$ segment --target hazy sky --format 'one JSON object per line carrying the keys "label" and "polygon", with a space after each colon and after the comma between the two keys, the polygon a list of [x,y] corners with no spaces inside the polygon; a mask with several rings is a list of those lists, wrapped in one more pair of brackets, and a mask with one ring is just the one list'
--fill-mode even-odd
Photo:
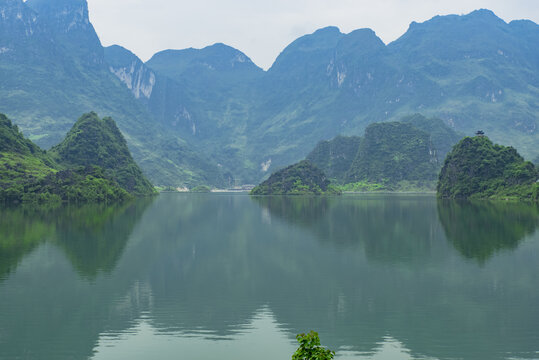
{"label": "hazy sky", "polygon": [[393,41],[405,32],[412,21],[422,22],[440,14],[464,14],[480,8],[489,8],[507,22],[516,19],[530,19],[539,24],[539,0],[88,0],[91,19],[104,45],[119,44],[131,50],[146,62],[155,52],[166,49],[201,48],[220,41],[243,51],[258,65],[267,69],[286,45],[300,36],[310,33],[319,28],[331,25],[337,26],[346,33],[359,28],[372,28],[385,43]]}

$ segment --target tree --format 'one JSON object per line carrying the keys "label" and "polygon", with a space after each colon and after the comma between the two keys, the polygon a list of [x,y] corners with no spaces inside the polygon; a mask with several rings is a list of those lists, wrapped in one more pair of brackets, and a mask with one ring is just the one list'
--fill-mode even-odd
{"label": "tree", "polygon": [[335,352],[325,348],[321,346],[319,336],[317,332],[311,331],[310,333],[306,334],[303,333],[296,336],[296,338],[300,345],[292,357],[292,360],[331,360],[335,357]]}

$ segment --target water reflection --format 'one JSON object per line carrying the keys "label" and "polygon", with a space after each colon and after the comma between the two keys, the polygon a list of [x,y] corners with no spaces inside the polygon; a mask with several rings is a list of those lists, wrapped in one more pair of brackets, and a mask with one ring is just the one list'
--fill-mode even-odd
{"label": "water reflection", "polygon": [[113,270],[128,240],[134,225],[138,223],[143,212],[153,200],[149,199],[142,199],[138,201],[112,205],[95,204],[76,206],[72,205],[58,208],[40,208],[18,207],[0,209],[0,281],[4,278],[15,268],[22,258],[30,253],[40,244],[47,241],[54,243],[63,249],[77,271],[84,276],[91,278],[95,277],[98,272],[109,272]]}
{"label": "water reflection", "polygon": [[534,233],[539,225],[539,208],[538,204],[516,203],[455,201],[439,200],[438,205],[438,213],[448,239],[462,255],[468,258],[477,260],[479,263],[483,263],[499,251],[506,249],[515,249],[524,238]]}
{"label": "water reflection", "polygon": [[254,199],[275,218],[283,220],[293,225],[306,228],[322,242],[329,242],[333,245],[348,247],[362,246],[371,260],[393,262],[398,261],[411,263],[417,260],[423,261],[430,252],[431,244],[436,236],[440,236],[437,222],[435,204],[431,197],[421,196],[388,196],[381,202],[379,196],[366,196],[356,197],[334,198],[307,197],[303,198],[293,197],[258,197]]}
{"label": "water reflection", "polygon": [[55,243],[63,249],[77,271],[88,278],[95,278],[99,272],[109,273],[114,269],[135,226],[139,221],[142,215],[154,199],[141,199],[131,203],[110,206],[100,205],[88,205],[81,207],[72,207],[64,209],[62,213],[57,215],[58,222]]}
{"label": "water reflection", "polygon": [[431,197],[417,197],[267,198],[252,199],[246,196],[186,195],[163,195],[153,203],[134,208],[110,210],[111,214],[91,220],[85,211],[64,214],[44,236],[52,240],[33,247],[0,286],[0,332],[0,359],[13,359],[25,354],[40,354],[40,359],[125,358],[130,349],[153,350],[153,358],[170,358],[170,354],[182,354],[189,358],[215,358],[229,351],[241,359],[271,359],[282,356],[267,352],[245,351],[245,339],[274,339],[279,355],[294,347],[294,334],[312,329],[318,330],[325,344],[341,352],[343,358],[380,358],[394,359],[430,357],[440,359],[504,359],[508,357],[533,358],[538,349],[539,321],[539,290],[536,279],[539,268],[539,240],[528,209],[516,212],[520,228],[518,245],[500,254],[493,251],[481,265],[467,260],[455,247],[444,222],[482,223],[509,218],[506,207],[464,212],[467,217],[448,215],[462,212]]}
{"label": "water reflection", "polygon": [[53,233],[55,229],[51,221],[46,221],[40,212],[36,212],[30,209],[22,208],[14,208],[10,209],[0,209],[0,282],[8,276],[17,266],[23,257],[33,250],[43,241]]}

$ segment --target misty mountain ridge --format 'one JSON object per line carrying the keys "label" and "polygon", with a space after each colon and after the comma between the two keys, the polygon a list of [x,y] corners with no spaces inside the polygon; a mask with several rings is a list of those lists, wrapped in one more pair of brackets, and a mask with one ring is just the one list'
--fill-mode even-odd
{"label": "misty mountain ridge", "polygon": [[[284,49],[270,69],[263,71],[240,51],[219,43],[202,49],[167,50],[157,53],[146,64],[128,50],[118,46],[103,49],[88,19],[85,0],[29,0],[26,6],[22,1],[2,0],[0,7],[5,14],[26,11],[26,15],[16,21],[3,19],[0,23],[0,50],[0,68],[6,82],[0,85],[0,95],[6,100],[0,110],[9,114],[32,139],[42,146],[56,144],[72,124],[67,121],[91,110],[115,117],[135,158],[154,183],[176,185],[204,183],[217,186],[257,182],[273,171],[304,158],[317,143],[339,135],[352,136],[362,135],[366,127],[373,122],[395,121],[406,115],[417,113],[442,119],[452,129],[469,135],[481,128],[496,142],[516,147],[527,158],[538,157],[539,61],[539,26],[531,21],[523,20],[506,23],[489,10],[479,10],[463,16],[438,16],[423,23],[412,23],[404,35],[387,46],[371,29],[360,29],[344,35],[337,27],[325,28],[299,38]],[[20,42],[29,32],[40,40]],[[17,53],[24,54],[23,65],[15,61]],[[54,14],[43,21],[38,12]]]}

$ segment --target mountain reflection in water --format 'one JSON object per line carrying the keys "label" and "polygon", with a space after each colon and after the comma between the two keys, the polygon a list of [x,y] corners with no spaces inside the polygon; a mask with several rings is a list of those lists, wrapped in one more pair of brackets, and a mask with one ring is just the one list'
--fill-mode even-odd
{"label": "mountain reflection in water", "polygon": [[[43,359],[123,358],[129,343],[143,350],[153,349],[153,357],[214,358],[234,352],[239,359],[290,357],[295,346],[294,334],[314,329],[319,332],[323,343],[338,352],[342,358],[370,358],[379,353],[390,359],[431,357],[441,359],[478,359],[533,358],[538,350],[539,320],[539,291],[535,278],[539,270],[538,207],[531,205],[445,203],[428,196],[397,196],[375,195],[328,198],[304,197],[272,197],[252,198],[240,195],[215,195],[163,194],[158,199],[119,207],[57,212],[53,216],[3,211],[0,224],[0,270],[0,305],[5,311],[0,312],[0,360],[37,355]],[[500,221],[504,222],[495,234],[489,230]],[[464,229],[487,228],[472,235]]]}

